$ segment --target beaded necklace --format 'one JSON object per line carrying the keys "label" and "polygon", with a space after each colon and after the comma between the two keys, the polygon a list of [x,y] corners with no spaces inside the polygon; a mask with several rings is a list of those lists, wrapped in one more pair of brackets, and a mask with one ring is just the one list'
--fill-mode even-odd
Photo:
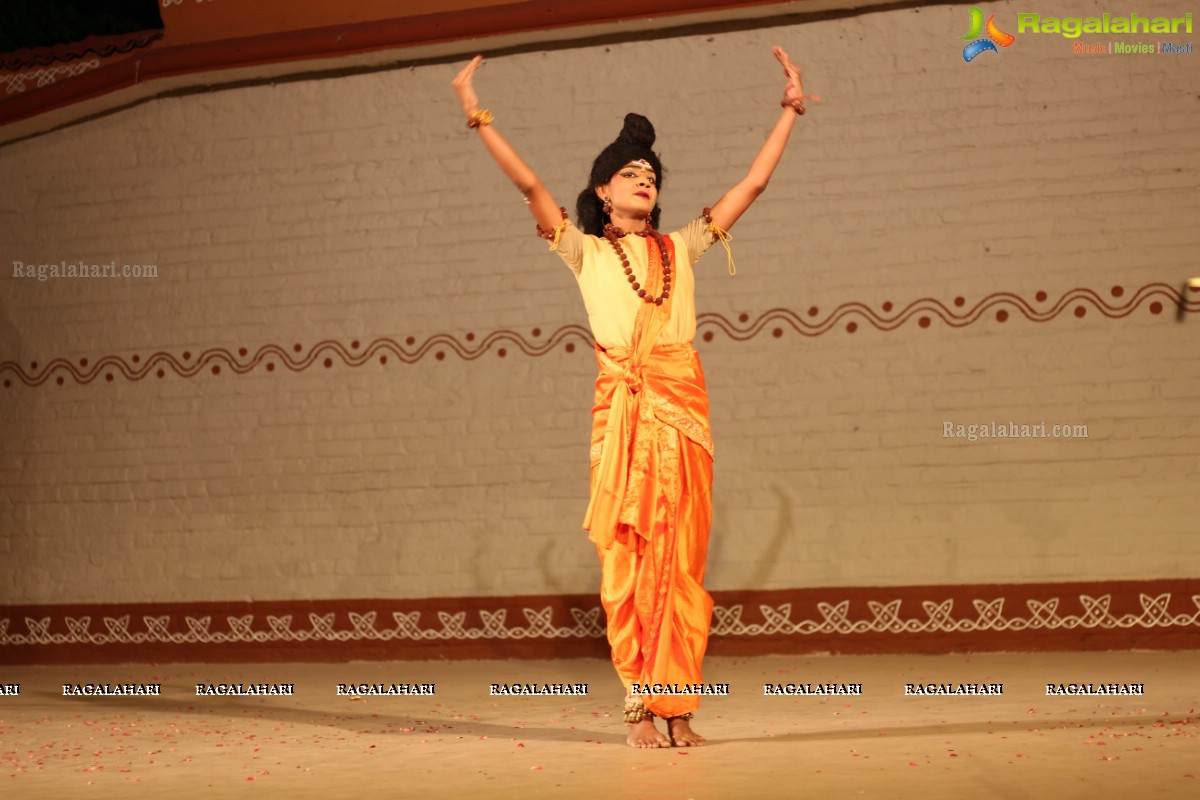
{"label": "beaded necklace", "polygon": [[626,276],[632,288],[645,302],[660,305],[668,298],[671,284],[671,275],[670,256],[662,236],[659,232],[647,224],[646,229],[634,234],[653,240],[657,246],[662,260],[663,282],[663,290],[657,298],[651,295],[638,283],[628,258],[621,245],[620,240],[627,233],[609,224],[605,225],[603,232],[622,264]]}

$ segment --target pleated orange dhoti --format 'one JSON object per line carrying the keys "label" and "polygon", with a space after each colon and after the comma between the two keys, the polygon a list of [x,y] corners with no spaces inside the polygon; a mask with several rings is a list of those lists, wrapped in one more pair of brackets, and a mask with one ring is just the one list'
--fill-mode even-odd
{"label": "pleated orange dhoti", "polygon": [[[711,621],[712,599],[702,586],[711,521],[712,495],[712,448],[705,383],[697,352],[688,344],[654,345],[670,306],[647,305],[639,315],[633,348],[597,348],[598,372],[593,413],[591,497],[584,525],[602,560],[601,601],[607,616],[607,632],[615,667],[628,692],[632,684],[701,684],[701,668]],[[695,710],[700,702],[696,694],[643,694],[644,705],[656,716],[673,717]]]}

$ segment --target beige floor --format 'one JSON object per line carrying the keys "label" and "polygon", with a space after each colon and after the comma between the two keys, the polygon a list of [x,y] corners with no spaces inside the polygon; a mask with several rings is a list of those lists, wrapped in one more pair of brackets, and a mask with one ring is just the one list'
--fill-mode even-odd
{"label": "beige floor", "polygon": [[[704,749],[635,751],[624,746],[619,714],[620,688],[607,663],[587,660],[249,665],[151,665],[0,668],[0,683],[21,682],[20,697],[0,697],[0,798],[407,798],[621,797],[626,798],[1128,798],[1200,796],[1200,652],[951,656],[772,657],[708,659],[705,680],[730,684],[730,697],[706,700],[695,726],[712,740]],[[267,699],[196,698],[196,682],[295,682],[297,697]],[[145,698],[63,698],[63,682],[162,682],[164,696]],[[488,696],[489,683],[588,682],[591,695],[583,698],[501,698]],[[436,683],[436,697],[354,699],[336,696],[336,684],[345,682]],[[863,683],[862,698],[764,697],[762,683],[829,682]],[[1144,683],[1145,697],[1054,698],[1044,694],[1048,682]],[[1003,682],[1003,697],[904,697],[907,682]]]}

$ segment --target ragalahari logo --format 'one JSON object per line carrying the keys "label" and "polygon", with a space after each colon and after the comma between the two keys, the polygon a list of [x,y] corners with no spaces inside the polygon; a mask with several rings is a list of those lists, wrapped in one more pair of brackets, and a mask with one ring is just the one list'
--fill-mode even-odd
{"label": "ragalahari logo", "polygon": [[[1003,31],[996,25],[994,14],[987,18],[986,26],[984,22],[984,13],[978,8],[972,6],[969,10],[969,30],[962,40],[972,40],[963,49],[964,61],[969,62],[985,51],[998,52],[997,45],[1001,47],[1008,47],[1015,41],[1015,37]],[[987,34],[986,38],[980,38],[980,33],[985,30]]]}

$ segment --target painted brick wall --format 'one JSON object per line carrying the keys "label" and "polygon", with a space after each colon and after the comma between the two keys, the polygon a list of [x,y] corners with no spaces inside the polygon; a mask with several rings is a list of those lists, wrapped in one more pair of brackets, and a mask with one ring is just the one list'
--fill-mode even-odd
{"label": "painted brick wall", "polygon": [[[738,277],[728,277],[719,251],[700,262],[698,297],[718,456],[710,588],[737,589],[1195,577],[1200,571],[1194,537],[1199,516],[1200,372],[1196,316],[1176,324],[1170,293],[1195,266],[1200,240],[1200,102],[1195,56],[1079,56],[1061,36],[1020,35],[1013,47],[963,63],[964,7],[912,8],[767,29],[733,30],[493,58],[477,85],[506,133],[564,205],[572,205],[596,151],[614,136],[627,109],[653,118],[667,168],[664,226],[679,226],[741,176],[775,117],[781,82],[768,48],[782,42],[805,67],[808,87],[823,98],[801,122],[769,191],[734,230]],[[0,149],[0,484],[0,597],[11,604],[588,593],[599,571],[582,531],[593,358],[577,327],[587,323],[573,279],[537,238],[519,198],[464,127],[449,86],[452,64],[270,85],[158,100]],[[36,280],[11,277],[12,261],[156,264],[157,279]],[[943,438],[944,421],[1086,424],[1088,438],[969,441]],[[1061,15],[1099,13],[1100,5],[1073,0],[1055,5]],[[1142,13],[1183,15],[1186,4],[1162,1]],[[1018,6],[989,6],[1012,33]]]}

